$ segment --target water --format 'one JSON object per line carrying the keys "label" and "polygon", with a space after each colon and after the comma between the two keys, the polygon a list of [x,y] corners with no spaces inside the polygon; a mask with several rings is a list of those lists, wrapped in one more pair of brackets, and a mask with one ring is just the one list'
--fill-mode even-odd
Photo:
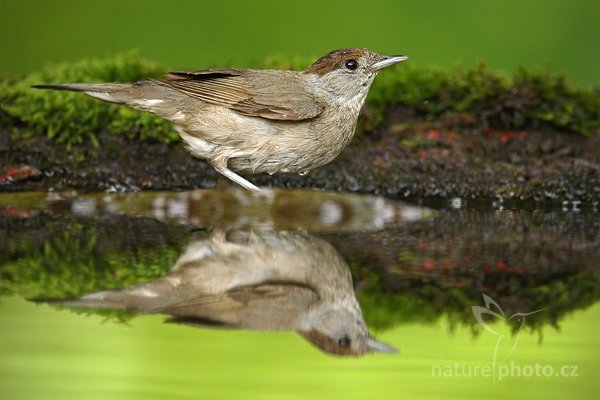
{"label": "water", "polygon": [[[465,200],[419,206],[382,198],[321,192],[269,191],[262,193],[206,190],[174,193],[87,194],[5,193],[0,196],[0,398],[14,399],[95,398],[291,398],[310,397],[353,398],[402,396],[408,398],[505,398],[519,392],[538,398],[593,398],[598,388],[598,360],[600,220],[597,210],[525,209],[472,208]],[[395,354],[371,353],[349,358],[338,355],[352,349],[367,328],[377,340],[401,350]],[[26,300],[72,299],[114,287],[121,298],[92,296],[68,307],[55,302]],[[164,282],[201,277],[175,292]],[[326,310],[324,318],[307,318],[317,310]],[[340,347],[340,337],[348,336],[353,344]],[[313,336],[306,334],[308,321],[312,321]],[[130,311],[114,310],[127,304]]]}

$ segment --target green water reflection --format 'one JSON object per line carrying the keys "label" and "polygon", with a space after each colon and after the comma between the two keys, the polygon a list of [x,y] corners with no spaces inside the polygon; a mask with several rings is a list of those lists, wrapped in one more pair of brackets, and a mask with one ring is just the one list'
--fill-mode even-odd
{"label": "green water reflection", "polygon": [[[267,192],[263,197],[241,191],[197,191],[193,192],[96,195],[4,194],[0,196],[0,317],[0,398],[295,398],[309,396],[352,398],[402,396],[408,398],[504,398],[515,393],[544,398],[591,398],[597,389],[598,343],[596,336],[600,321],[598,268],[600,227],[598,214],[556,211],[427,209],[376,197],[339,195],[323,192]],[[290,235],[328,246],[347,263],[366,324],[379,340],[402,349],[398,355],[371,355],[360,359],[328,357],[286,327],[280,332],[221,329],[164,324],[164,315],[76,313],[53,305],[29,303],[22,298],[72,298],[100,290],[126,287],[163,277],[190,243],[204,243],[226,234],[261,235],[265,231],[276,237]],[[472,306],[486,307],[482,293],[488,294],[497,304],[488,304],[492,334],[476,321]],[[546,309],[510,325],[500,322],[516,313],[526,313]],[[307,259],[315,252],[306,248]]]}
{"label": "green water reflection", "polygon": [[325,398],[386,398],[398,396],[417,399],[437,398],[475,399],[512,397],[517,393],[526,397],[555,399],[574,398],[594,398],[597,390],[598,342],[596,333],[600,322],[600,308],[596,306],[563,321],[561,332],[550,330],[545,332],[542,346],[535,335],[524,336],[510,360],[519,365],[577,365],[579,376],[558,378],[512,377],[494,384],[491,377],[432,377],[432,365],[491,365],[495,339],[482,335],[474,340],[467,328],[459,328],[450,335],[447,322],[442,320],[435,324],[410,323],[378,334],[379,339],[401,344],[403,354],[396,356],[381,356],[356,359],[340,359],[323,356],[293,333],[266,333],[239,331],[194,330],[183,326],[165,325],[159,316],[138,317],[127,325],[107,323],[99,316],[85,317],[8,297],[0,307],[0,378],[3,399],[46,399],[87,398],[91,399],[232,398],[294,398],[319,396]]}

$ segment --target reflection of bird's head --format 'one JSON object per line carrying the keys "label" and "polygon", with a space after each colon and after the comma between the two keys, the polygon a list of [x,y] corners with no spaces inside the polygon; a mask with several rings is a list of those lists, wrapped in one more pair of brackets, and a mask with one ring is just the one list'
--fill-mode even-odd
{"label": "reflection of bird's head", "polygon": [[326,353],[344,356],[358,356],[372,352],[397,353],[396,349],[386,344],[376,341],[369,332],[364,321],[359,308],[356,308],[354,304],[330,306],[323,310],[319,310],[310,317],[310,326],[298,331],[303,337]]}

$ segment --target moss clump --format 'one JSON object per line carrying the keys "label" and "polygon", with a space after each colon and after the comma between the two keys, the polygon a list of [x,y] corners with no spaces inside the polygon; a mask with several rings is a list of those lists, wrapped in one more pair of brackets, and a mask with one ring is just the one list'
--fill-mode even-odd
{"label": "moss clump", "polygon": [[[410,110],[416,118],[434,119],[461,114],[481,128],[510,129],[537,129],[549,127],[559,130],[589,135],[600,131],[600,98],[598,89],[589,89],[572,86],[564,76],[553,76],[547,71],[519,70],[511,77],[491,71],[483,63],[472,69],[458,67],[450,72],[428,68],[416,68],[407,63],[385,72],[376,80],[367,101],[370,119],[363,125],[363,129],[371,130],[383,123],[385,110],[396,107]],[[87,82],[130,82],[149,77],[159,77],[167,70],[130,52],[99,60],[87,60],[56,65],[26,76],[21,80],[8,79],[0,80],[0,100],[14,137],[20,139],[43,134],[68,148],[80,144],[98,145],[97,133],[105,131],[138,140],[156,140],[167,143],[177,140],[178,135],[168,122],[151,114],[116,105],[106,103],[75,93],[31,89],[31,85],[43,83]],[[299,69],[309,64],[301,60],[273,57],[266,60],[261,67],[272,68]]]}
{"label": "moss clump", "polygon": [[485,63],[480,63],[475,69],[466,69],[460,65],[450,72],[433,69],[414,68],[408,64],[400,67],[392,74],[384,74],[376,80],[369,99],[369,104],[374,115],[381,120],[384,111],[391,106],[399,105],[413,110],[416,116],[431,119],[452,115],[467,115],[466,120],[477,121],[480,127],[509,130],[516,129],[534,129],[549,128],[588,135],[596,133],[600,130],[600,93],[598,89],[581,88],[570,84],[564,76],[554,76],[547,70],[535,70],[531,71],[521,68],[513,75],[509,76],[489,70]]}

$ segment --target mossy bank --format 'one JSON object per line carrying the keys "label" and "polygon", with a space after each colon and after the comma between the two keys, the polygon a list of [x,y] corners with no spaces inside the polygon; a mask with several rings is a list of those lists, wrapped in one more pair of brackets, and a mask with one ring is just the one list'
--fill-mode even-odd
{"label": "mossy bank", "polygon": [[[409,197],[476,198],[597,204],[600,199],[600,93],[598,88],[582,88],[571,85],[565,77],[552,75],[545,71],[520,70],[509,76],[492,71],[483,64],[473,69],[456,68],[450,72],[431,69],[415,69],[408,63],[380,73],[371,91],[359,122],[357,137],[335,162],[302,177],[294,175],[257,176],[251,179],[259,185],[383,193],[390,196]],[[168,69],[130,53],[109,58],[56,65],[21,78],[0,80],[0,190],[58,190],[73,188],[91,191],[106,190],[179,189],[214,186],[219,176],[203,161],[193,159],[184,149],[170,124],[150,114],[98,101],[77,93],[42,91],[29,88],[36,83],[130,81],[163,75]],[[271,68],[302,68],[310,63],[271,59],[259,67]]]}

